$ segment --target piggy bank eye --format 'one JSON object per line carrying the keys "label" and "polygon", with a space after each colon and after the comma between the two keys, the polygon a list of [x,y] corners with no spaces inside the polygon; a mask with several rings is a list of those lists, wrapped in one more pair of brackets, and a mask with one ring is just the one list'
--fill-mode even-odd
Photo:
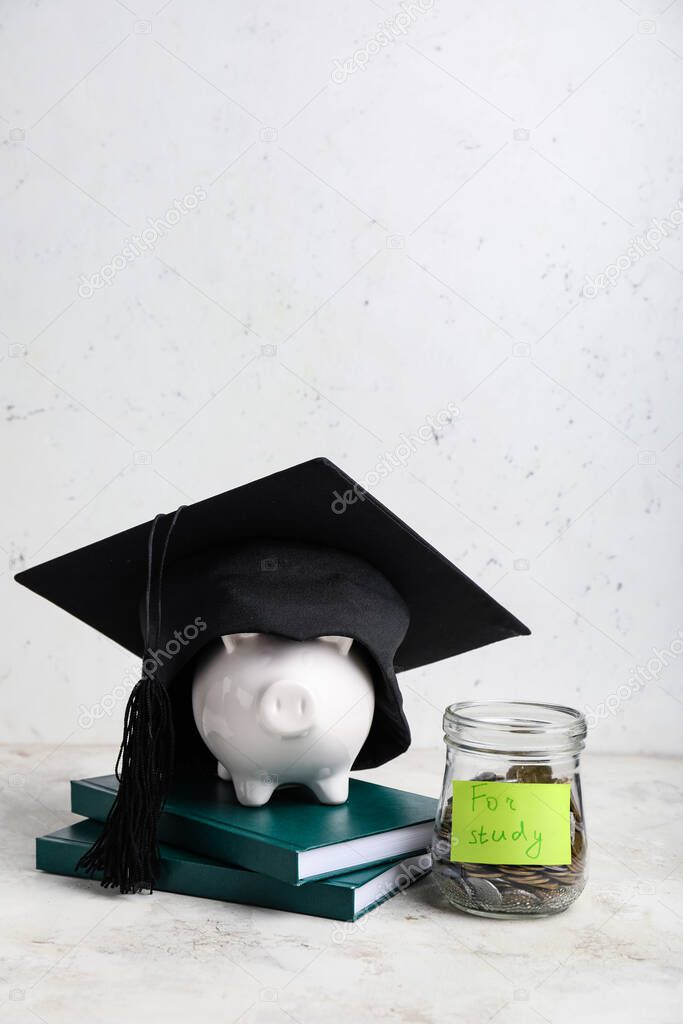
{"label": "piggy bank eye", "polygon": [[329,644],[335,647],[342,656],[347,656],[353,643],[353,639],[349,637],[339,636],[322,636],[317,639],[322,642]]}

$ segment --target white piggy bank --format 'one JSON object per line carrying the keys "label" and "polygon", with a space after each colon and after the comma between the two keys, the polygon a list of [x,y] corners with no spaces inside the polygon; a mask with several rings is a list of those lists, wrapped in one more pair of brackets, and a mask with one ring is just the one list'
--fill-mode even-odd
{"label": "white piggy bank", "polygon": [[224,779],[232,779],[239,802],[247,806],[260,806],[266,804],[277,786],[291,782],[306,785],[322,803],[339,804],[347,800],[350,769],[369,732],[374,712],[374,689],[370,670],[349,637],[325,637],[300,642],[272,635],[243,633],[222,637],[222,643],[207,649],[195,668],[192,696],[193,713],[198,732],[218,762],[218,775]]}

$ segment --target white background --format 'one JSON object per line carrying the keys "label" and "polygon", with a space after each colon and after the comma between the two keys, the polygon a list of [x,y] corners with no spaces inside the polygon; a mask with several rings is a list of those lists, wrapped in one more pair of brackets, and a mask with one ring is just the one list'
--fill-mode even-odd
{"label": "white background", "polygon": [[[4,3],[2,17],[0,362],[4,479],[0,740],[19,743],[109,743],[119,739],[123,701],[89,729],[82,713],[121,685],[136,664],[129,655],[12,582],[12,573],[175,507],[317,455],[326,455],[352,474],[532,628],[533,637],[510,641],[401,677],[415,744],[436,746],[444,704],[473,697],[539,698],[597,709],[609,698],[612,710],[591,730],[592,749],[679,753],[683,719],[680,655],[652,665],[651,680],[631,698],[626,690],[635,670],[680,636],[680,529],[683,500],[680,333],[683,226],[633,260],[629,243],[676,210],[682,195],[683,2],[655,0],[435,2],[428,11],[406,11],[369,0],[230,3],[63,0],[46,4]],[[127,242],[197,188],[207,197],[88,299],[82,282],[111,263]],[[450,402],[459,412],[377,485],[367,474]],[[610,288],[589,299],[582,288],[622,256],[622,270]]]}

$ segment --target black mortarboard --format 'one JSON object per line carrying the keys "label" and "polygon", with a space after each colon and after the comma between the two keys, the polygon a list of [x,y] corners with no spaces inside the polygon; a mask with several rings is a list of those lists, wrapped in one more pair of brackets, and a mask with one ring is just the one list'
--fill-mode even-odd
{"label": "black mortarboard", "polygon": [[104,883],[130,891],[152,882],[156,857],[156,826],[171,774],[195,769],[207,752],[193,725],[189,686],[194,656],[213,639],[236,632],[274,633],[299,640],[322,635],[348,635],[359,643],[372,663],[375,688],[375,716],[354,768],[378,766],[403,752],[411,742],[395,672],[425,665],[529,630],[404,523],[328,460],[321,457],[183,508],[20,573],[15,579],[143,658],[142,678],[129,697],[117,770],[120,777],[119,793],[102,836],[83,860],[83,867],[103,871]]}

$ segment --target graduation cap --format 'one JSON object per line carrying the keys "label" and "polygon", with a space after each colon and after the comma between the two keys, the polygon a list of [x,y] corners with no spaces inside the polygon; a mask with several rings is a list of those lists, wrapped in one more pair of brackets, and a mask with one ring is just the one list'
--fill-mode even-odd
{"label": "graduation cap", "polygon": [[103,885],[118,885],[123,893],[152,886],[157,860],[157,823],[172,776],[202,769],[211,758],[194,725],[191,704],[191,683],[196,654],[221,636],[241,632],[272,633],[299,641],[325,635],[351,636],[363,649],[372,667],[376,705],[370,731],[353,767],[366,768],[382,764],[406,750],[411,738],[395,673],[429,664],[530,630],[365,490],[328,460],[320,457],[186,507],[19,573],[15,579],[142,658],[142,673],[128,700],[117,767],[120,788],[102,835],[80,862],[84,869],[103,872]]}

